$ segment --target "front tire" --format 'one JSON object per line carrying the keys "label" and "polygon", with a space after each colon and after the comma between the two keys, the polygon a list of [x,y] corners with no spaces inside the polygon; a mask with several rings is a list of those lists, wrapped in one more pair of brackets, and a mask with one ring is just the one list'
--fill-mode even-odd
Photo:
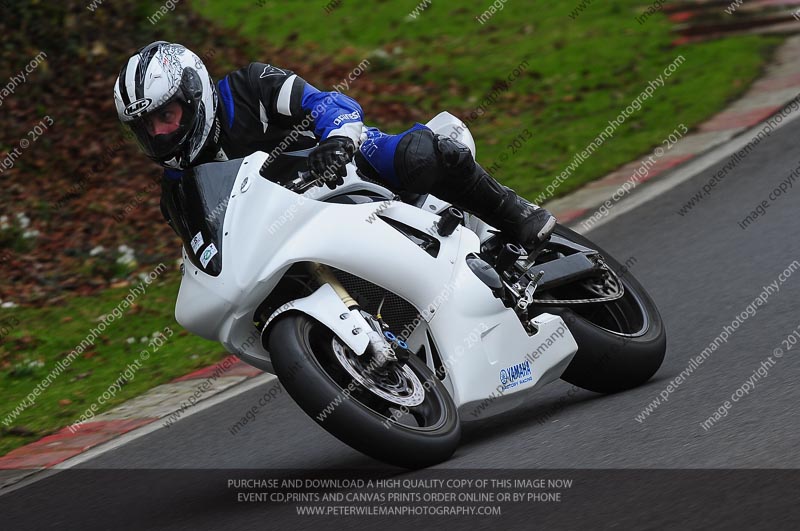
{"label": "front tire", "polygon": [[[460,441],[460,426],[456,407],[447,390],[420,359],[412,354],[404,365],[394,362],[370,374],[369,381],[355,379],[342,364],[344,359],[356,366],[369,356],[358,357],[337,338],[327,327],[303,314],[291,314],[274,323],[268,339],[268,347],[276,375],[289,394],[306,413],[328,432],[355,449],[383,462],[406,468],[422,468],[444,461],[453,454]],[[387,378],[387,384],[373,393],[367,386],[382,378]],[[411,403],[420,400],[419,391],[424,392],[422,402],[403,411],[402,403]]]}

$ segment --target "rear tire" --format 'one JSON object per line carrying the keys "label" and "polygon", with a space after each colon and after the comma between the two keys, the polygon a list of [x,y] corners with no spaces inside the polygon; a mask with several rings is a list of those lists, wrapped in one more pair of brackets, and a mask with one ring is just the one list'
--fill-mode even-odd
{"label": "rear tire", "polygon": [[[281,319],[274,324],[268,339],[268,347],[276,375],[292,398],[310,417],[331,434],[355,449],[383,462],[406,468],[422,468],[444,461],[453,454],[460,441],[460,427],[457,409],[447,390],[420,359],[412,355],[405,364],[417,377],[416,382],[424,382],[424,400],[420,406],[420,416],[430,418],[431,426],[407,426],[391,419],[390,403],[372,392],[352,377],[337,358],[335,349],[346,349],[349,355],[355,356],[327,327],[303,314],[292,314]],[[350,398],[343,399],[343,389],[350,389]]]}
{"label": "rear tire", "polygon": [[588,239],[565,227],[558,225],[554,233],[581,245],[597,250],[604,258],[607,264],[621,278],[626,293],[625,297],[631,297],[631,306],[638,306],[643,328],[635,333],[626,335],[614,332],[600,326],[569,308],[554,309],[553,313],[561,314],[578,345],[578,351],[561,378],[581,388],[600,393],[615,393],[641,385],[650,379],[662,364],[666,350],[666,333],[663,321],[653,301],[638,281],[614,258]]}

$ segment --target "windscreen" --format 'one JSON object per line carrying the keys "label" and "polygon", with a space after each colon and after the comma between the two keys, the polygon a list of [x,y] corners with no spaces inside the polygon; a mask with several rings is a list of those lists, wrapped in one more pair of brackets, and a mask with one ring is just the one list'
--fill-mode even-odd
{"label": "windscreen", "polygon": [[219,276],[222,266],[222,226],[234,183],[243,159],[204,164],[188,170],[180,179],[165,181],[162,190],[162,204],[170,218],[173,228],[181,238],[187,254],[194,265],[212,276]]}

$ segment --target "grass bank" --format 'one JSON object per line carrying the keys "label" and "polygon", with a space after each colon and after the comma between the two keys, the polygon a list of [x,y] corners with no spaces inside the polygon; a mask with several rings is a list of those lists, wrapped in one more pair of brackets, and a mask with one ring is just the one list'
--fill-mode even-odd
{"label": "grass bank", "polygon": [[[149,284],[139,287],[140,282],[103,292],[98,296],[73,298],[64,303],[42,308],[12,308],[0,310],[0,385],[3,390],[3,406],[0,411],[0,455],[78,421],[87,409],[96,403],[98,414],[156,386],[222,359],[224,354],[219,344],[190,335],[174,321],[174,307],[180,274],[171,268]],[[106,391],[112,396],[106,400],[101,398]],[[126,307],[126,297],[134,301]],[[31,395],[38,386],[38,396]]]}
{"label": "grass bank", "polygon": [[[410,126],[409,120],[394,120],[387,110],[402,105],[418,110],[417,117],[423,121],[444,108],[464,118],[473,117],[469,125],[475,137],[479,162],[495,168],[498,178],[532,199],[566,168],[570,161],[679,56],[686,58],[671,77],[584,163],[556,191],[560,196],[650,151],[681,123],[690,128],[712,115],[747,88],[780,38],[749,36],[672,47],[671,23],[660,13],[638,24],[643,4],[636,0],[593,2],[575,16],[576,2],[525,2],[509,0],[498,10],[487,0],[452,2],[406,0],[387,2],[304,2],[301,10],[295,2],[232,0],[224,2],[197,0],[191,5],[202,15],[233,30],[253,43],[264,42],[313,57],[322,54],[357,65],[366,58],[371,61],[365,72],[351,83],[347,93],[359,99],[376,84],[384,88],[386,97],[368,98],[364,109],[367,121],[395,133]],[[256,54],[252,59],[281,64],[281,56],[261,57]],[[298,71],[306,79],[319,81],[314,71]],[[523,65],[519,76],[508,80]]]}

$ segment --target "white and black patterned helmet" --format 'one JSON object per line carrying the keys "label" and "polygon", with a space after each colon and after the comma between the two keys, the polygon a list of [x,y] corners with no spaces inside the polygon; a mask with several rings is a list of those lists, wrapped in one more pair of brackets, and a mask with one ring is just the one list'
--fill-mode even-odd
{"label": "white and black patterned helmet", "polygon": [[[135,135],[143,151],[148,157],[164,166],[179,169],[187,168],[196,158],[205,145],[213,128],[217,105],[217,96],[213,82],[200,58],[182,45],[158,41],[145,46],[130,58],[122,69],[114,86],[114,97],[119,118]],[[168,134],[152,135],[147,130],[145,117],[176,101],[181,104],[183,113],[178,129]]]}

